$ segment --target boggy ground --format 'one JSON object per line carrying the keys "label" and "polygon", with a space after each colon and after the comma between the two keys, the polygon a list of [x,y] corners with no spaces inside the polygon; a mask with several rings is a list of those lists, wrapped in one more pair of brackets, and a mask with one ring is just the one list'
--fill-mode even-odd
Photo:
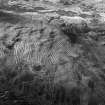
{"label": "boggy ground", "polygon": [[[67,9],[64,9],[63,13],[61,9],[55,13],[50,10],[55,11],[51,5],[51,9],[46,11],[44,10],[32,13],[33,12],[27,12],[23,13],[19,12],[17,13],[14,11],[9,11],[2,9],[0,12],[0,105],[101,105],[105,105],[105,67],[104,65],[105,61],[104,54],[105,56],[104,35],[104,24],[103,17],[104,13],[100,16],[95,14],[87,15],[87,12],[82,12],[79,14],[76,12],[77,10],[72,9],[72,11],[67,12],[68,9],[64,6]],[[63,15],[68,13],[70,15]],[[98,13],[102,14],[101,12]],[[95,18],[97,21],[96,23]]]}

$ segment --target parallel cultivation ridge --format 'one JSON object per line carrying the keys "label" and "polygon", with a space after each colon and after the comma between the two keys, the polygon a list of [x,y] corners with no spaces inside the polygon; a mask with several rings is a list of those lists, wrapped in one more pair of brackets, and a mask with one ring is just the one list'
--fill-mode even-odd
{"label": "parallel cultivation ridge", "polygon": [[[51,18],[49,17],[33,19],[33,21],[31,16],[25,16],[22,14],[17,13],[17,15],[13,13],[0,12],[0,105],[105,105],[105,68],[104,64],[105,62],[105,58],[104,43],[100,42],[104,37],[104,28],[97,27],[93,28],[95,26],[89,26],[84,20],[77,24],[72,22],[73,18],[62,17],[56,17]],[[66,19],[65,18],[69,20],[69,22],[62,19]]]}

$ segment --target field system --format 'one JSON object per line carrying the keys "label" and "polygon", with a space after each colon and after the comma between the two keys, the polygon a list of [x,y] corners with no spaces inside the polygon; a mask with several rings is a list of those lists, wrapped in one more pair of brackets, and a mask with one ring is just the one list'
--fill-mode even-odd
{"label": "field system", "polygon": [[0,105],[105,105],[105,1],[103,0],[0,0]]}

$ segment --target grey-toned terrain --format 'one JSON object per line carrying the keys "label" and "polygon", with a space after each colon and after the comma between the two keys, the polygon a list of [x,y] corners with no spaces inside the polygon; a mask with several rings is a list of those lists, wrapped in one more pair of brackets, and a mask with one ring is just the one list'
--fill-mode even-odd
{"label": "grey-toned terrain", "polygon": [[0,105],[105,105],[105,1],[103,0],[48,0],[1,0],[0,3]]}

